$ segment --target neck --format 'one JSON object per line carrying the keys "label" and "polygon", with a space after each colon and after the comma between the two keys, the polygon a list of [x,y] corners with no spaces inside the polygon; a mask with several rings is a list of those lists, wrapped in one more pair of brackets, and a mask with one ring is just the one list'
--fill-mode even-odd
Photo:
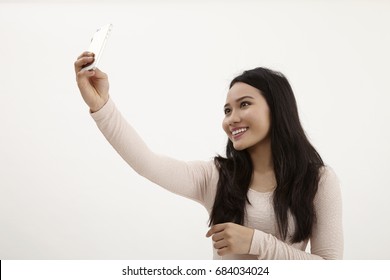
{"label": "neck", "polygon": [[271,143],[269,138],[268,138],[263,141],[252,147],[248,148],[248,151],[252,160],[254,172],[262,174],[263,173],[267,173],[271,171],[273,171],[273,162],[271,148]]}
{"label": "neck", "polygon": [[266,140],[248,149],[253,165],[253,172],[250,187],[255,190],[261,192],[269,192],[275,189],[276,185],[276,180],[273,166],[273,162],[271,148],[271,144],[269,139],[264,139]]}

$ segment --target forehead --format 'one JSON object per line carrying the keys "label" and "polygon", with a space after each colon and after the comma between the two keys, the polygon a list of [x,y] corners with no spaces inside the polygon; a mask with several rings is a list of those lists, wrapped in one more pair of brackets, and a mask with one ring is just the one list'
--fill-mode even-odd
{"label": "forehead", "polygon": [[226,99],[226,103],[231,103],[236,101],[236,100],[245,96],[249,96],[256,99],[262,99],[262,95],[260,91],[256,88],[252,86],[245,83],[240,82],[236,82],[230,89],[227,94]]}

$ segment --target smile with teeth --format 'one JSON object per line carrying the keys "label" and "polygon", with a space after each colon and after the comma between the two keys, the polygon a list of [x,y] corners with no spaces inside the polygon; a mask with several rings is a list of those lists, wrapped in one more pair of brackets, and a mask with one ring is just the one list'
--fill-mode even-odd
{"label": "smile with teeth", "polygon": [[247,131],[248,128],[242,128],[232,131],[232,135],[235,136],[241,133],[245,133],[243,132]]}

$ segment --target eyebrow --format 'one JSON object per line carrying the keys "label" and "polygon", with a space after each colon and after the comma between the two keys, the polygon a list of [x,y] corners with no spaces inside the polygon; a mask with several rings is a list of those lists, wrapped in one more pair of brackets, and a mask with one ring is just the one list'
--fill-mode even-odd
{"label": "eyebrow", "polygon": [[[244,96],[242,97],[241,97],[235,100],[236,104],[237,103],[246,98],[255,99],[254,97],[250,96]],[[228,103],[227,102],[224,106],[225,109],[227,107],[231,105]]]}

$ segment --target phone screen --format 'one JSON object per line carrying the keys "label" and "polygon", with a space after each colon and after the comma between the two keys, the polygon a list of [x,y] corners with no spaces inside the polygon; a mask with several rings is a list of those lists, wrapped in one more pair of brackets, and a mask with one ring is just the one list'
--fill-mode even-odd
{"label": "phone screen", "polygon": [[84,67],[83,69],[88,70],[93,70],[98,67],[98,64],[102,55],[105,46],[111,32],[113,26],[112,24],[108,24],[98,29],[92,37],[90,45],[88,49],[89,52],[93,52],[95,55],[95,59],[93,63]]}

